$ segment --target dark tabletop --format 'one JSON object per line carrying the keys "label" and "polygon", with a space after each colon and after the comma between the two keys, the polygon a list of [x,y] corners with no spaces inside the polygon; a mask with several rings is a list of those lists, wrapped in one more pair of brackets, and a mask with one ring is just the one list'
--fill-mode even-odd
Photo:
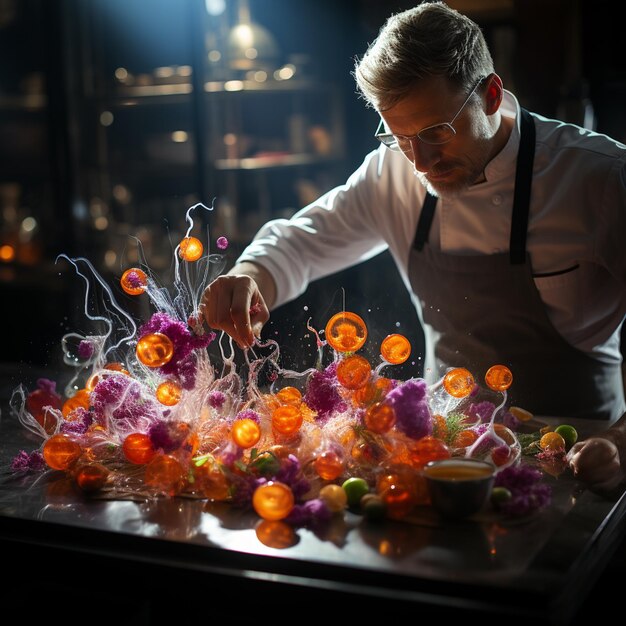
{"label": "dark tabletop", "polygon": [[[487,615],[509,623],[567,623],[575,615],[623,536],[626,495],[622,487],[609,494],[595,494],[576,482],[569,471],[544,477],[552,489],[552,502],[548,508],[522,518],[506,519],[488,507],[466,521],[444,521],[429,507],[420,507],[406,520],[367,521],[359,512],[347,511],[319,529],[272,527],[253,514],[227,504],[186,497],[122,500],[80,493],[63,472],[15,475],[8,470],[8,463],[20,449],[32,450],[39,442],[24,430],[9,410],[6,391],[19,379],[20,372],[4,376],[0,424],[0,545],[12,582],[5,590],[23,599],[24,580],[37,579],[43,588],[65,594],[70,580],[73,594],[103,599],[136,597],[131,609],[125,609],[131,623],[142,622],[133,611],[149,596],[154,620],[155,612],[164,619],[178,605],[164,599],[184,595],[183,605],[203,607],[210,600],[238,614],[272,598],[270,605],[292,624],[292,608],[318,610],[336,599],[334,616],[384,617],[401,608],[423,615]],[[598,425],[572,421],[582,434]]]}

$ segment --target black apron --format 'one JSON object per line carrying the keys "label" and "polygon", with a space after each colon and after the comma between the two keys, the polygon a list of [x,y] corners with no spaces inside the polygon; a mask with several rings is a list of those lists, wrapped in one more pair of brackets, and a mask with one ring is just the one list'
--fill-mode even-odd
{"label": "black apron", "polygon": [[435,196],[427,194],[421,213],[409,259],[409,278],[414,292],[420,301],[426,344],[425,377],[430,383],[439,380],[449,367],[466,367],[484,387],[484,373],[494,364],[506,364],[513,372],[513,383],[508,392],[510,403],[526,409],[537,415],[613,420],[621,416],[625,410],[621,365],[603,363],[572,346],[561,336],[551,323],[533,279],[530,261],[526,247],[535,144],[535,128],[531,115],[522,108],[520,146],[517,161],[509,253],[473,256],[448,254],[431,249],[427,242],[437,201]]}

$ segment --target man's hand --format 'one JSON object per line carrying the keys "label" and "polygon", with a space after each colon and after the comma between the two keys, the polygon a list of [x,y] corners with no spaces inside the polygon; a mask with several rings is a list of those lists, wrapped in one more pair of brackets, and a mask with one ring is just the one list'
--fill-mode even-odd
{"label": "man's hand", "polygon": [[[261,329],[269,318],[269,308],[275,297],[275,288],[273,280],[267,271],[259,266],[248,263],[238,265],[227,274],[217,278],[206,287],[201,300],[200,311],[209,327],[224,331],[232,337],[242,349],[253,345],[256,337],[260,337]],[[263,293],[269,294],[269,306]]]}
{"label": "man's hand", "polygon": [[568,453],[567,459],[575,477],[595,488],[603,490],[609,490],[618,485],[624,477],[621,467],[619,450],[617,446],[611,439],[600,436],[595,436],[574,444]]}

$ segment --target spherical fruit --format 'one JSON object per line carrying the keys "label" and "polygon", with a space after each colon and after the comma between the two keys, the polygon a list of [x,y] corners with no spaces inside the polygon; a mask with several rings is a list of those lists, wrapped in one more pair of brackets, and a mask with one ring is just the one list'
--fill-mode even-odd
{"label": "spherical fruit", "polygon": [[554,432],[562,436],[565,442],[567,449],[571,448],[578,439],[578,433],[574,427],[566,424],[563,424],[556,427]]}
{"label": "spherical fruit", "polygon": [[362,509],[364,515],[368,520],[375,521],[381,520],[386,517],[387,509],[386,505],[383,499],[379,494],[369,493],[362,497],[360,503],[361,511]]}
{"label": "spherical fruit", "polygon": [[346,493],[347,496],[348,506],[355,507],[359,505],[361,498],[369,492],[369,485],[365,479],[358,477],[350,477],[343,482],[342,487]]}
{"label": "spherical fruit", "polygon": [[512,493],[508,488],[501,486],[497,486],[492,489],[490,496],[490,502],[496,506],[503,504],[508,501],[512,498]]}
{"label": "spherical fruit", "polygon": [[554,431],[551,431],[544,434],[541,438],[539,444],[542,450],[565,450],[566,445],[565,440],[560,434]]}

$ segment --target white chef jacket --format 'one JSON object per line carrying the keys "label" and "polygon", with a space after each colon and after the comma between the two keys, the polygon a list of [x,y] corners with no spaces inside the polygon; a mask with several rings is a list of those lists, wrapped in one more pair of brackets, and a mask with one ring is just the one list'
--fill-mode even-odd
{"label": "white chef jacket", "polygon": [[[535,282],[552,324],[570,344],[604,362],[621,362],[620,331],[626,312],[626,146],[604,135],[532,113],[536,127],[536,145],[527,244]],[[396,263],[407,290],[411,291],[407,273],[409,254],[426,191],[415,174],[413,165],[404,155],[381,146],[368,154],[346,183],[335,188],[288,219],[274,219],[262,227],[238,260],[256,262],[266,268],[276,280],[277,306],[302,295],[309,282],[358,264],[388,249]],[[518,100],[506,90],[500,112],[517,119],[506,146],[485,166],[485,181],[474,185],[455,197],[440,199],[430,233],[429,246],[445,252],[470,255],[498,253],[509,249],[515,169],[520,137]],[[419,301],[413,294],[412,300],[419,310]]]}

